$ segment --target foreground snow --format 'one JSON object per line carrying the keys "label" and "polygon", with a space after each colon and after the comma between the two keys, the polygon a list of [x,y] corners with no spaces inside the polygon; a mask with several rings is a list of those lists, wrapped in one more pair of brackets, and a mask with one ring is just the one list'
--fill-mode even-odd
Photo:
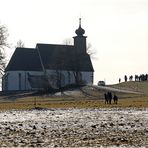
{"label": "foreground snow", "polygon": [[0,131],[1,129],[0,138],[0,146],[17,147],[21,147],[25,146],[30,147],[53,147],[57,146],[59,147],[63,147],[67,146],[72,147],[72,146],[79,147],[86,146],[84,147],[114,146],[129,147],[133,146],[142,147],[148,147],[148,109],[129,109],[131,108],[123,109],[115,108],[113,109],[54,109],[46,110],[38,111],[40,110],[20,111],[10,111],[0,112]]}

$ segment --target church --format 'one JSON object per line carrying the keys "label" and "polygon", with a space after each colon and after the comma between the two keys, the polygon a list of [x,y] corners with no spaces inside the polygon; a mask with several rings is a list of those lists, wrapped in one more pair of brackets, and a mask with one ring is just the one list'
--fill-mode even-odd
{"label": "church", "polygon": [[56,89],[64,87],[70,85],[74,84],[85,85],[89,84],[93,84],[93,79],[94,71],[92,63],[90,57],[87,53],[86,41],[85,30],[81,26],[81,19],[79,19],[79,28],[75,31],[76,35],[73,37],[74,41],[74,45],[47,44],[37,43],[35,48],[19,48],[21,47],[16,48],[5,70],[5,73],[2,79],[2,91],[19,91],[40,90],[48,88],[52,88]]}

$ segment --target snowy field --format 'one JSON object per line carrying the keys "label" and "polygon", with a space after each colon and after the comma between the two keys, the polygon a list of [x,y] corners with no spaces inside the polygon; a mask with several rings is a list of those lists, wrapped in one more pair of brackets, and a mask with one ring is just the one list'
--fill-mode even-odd
{"label": "snowy field", "polygon": [[122,109],[117,108],[111,109],[53,109],[45,110],[15,111],[0,111],[0,146],[3,147],[107,147],[105,146],[112,147],[148,147],[148,109],[130,109],[132,108]]}

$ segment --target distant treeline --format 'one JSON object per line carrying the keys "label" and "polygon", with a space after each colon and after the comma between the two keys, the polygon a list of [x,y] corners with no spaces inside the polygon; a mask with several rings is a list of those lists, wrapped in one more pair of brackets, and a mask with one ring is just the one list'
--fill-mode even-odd
{"label": "distant treeline", "polygon": [[[147,81],[148,79],[148,74],[142,74],[138,75],[132,76],[134,75],[132,75],[128,77],[126,74],[124,77],[124,81],[127,82],[128,80],[131,81]],[[119,78],[119,84],[121,82],[121,78]]]}

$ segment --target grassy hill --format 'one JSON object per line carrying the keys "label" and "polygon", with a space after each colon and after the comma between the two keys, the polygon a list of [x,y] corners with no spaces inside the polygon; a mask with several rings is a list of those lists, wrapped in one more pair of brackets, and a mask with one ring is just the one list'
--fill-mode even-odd
{"label": "grassy hill", "polygon": [[127,82],[123,82],[118,84],[112,85],[108,85],[111,87],[115,88],[128,90],[140,92],[148,94],[148,81],[138,82],[133,81],[129,81]]}

